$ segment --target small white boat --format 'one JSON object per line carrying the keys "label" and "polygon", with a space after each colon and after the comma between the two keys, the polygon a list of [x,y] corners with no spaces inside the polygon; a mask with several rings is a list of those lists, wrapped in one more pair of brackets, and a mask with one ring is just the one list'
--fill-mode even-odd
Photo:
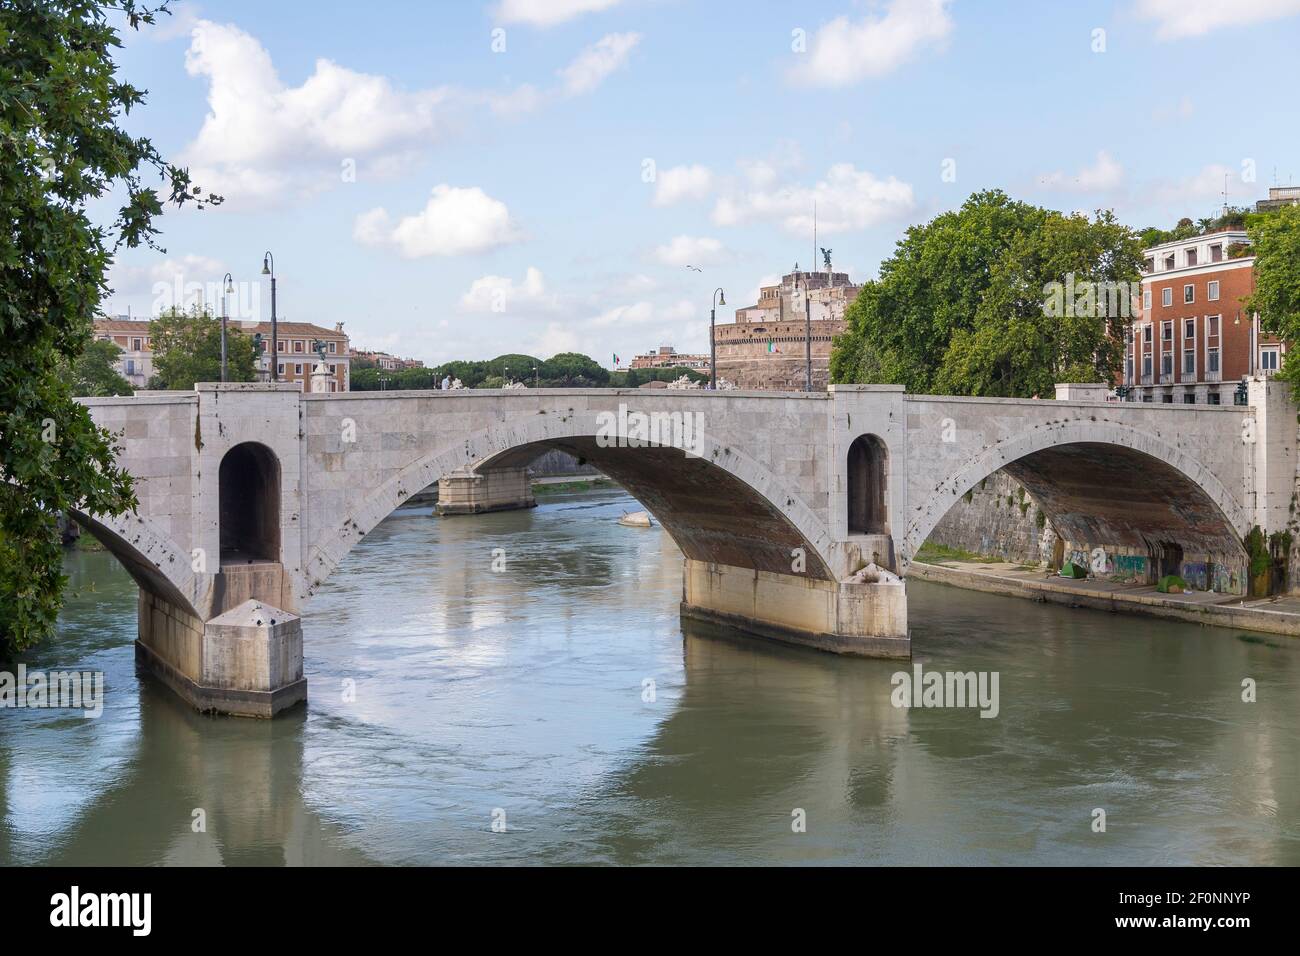
{"label": "small white boat", "polygon": [[622,526],[647,528],[653,526],[653,520],[650,514],[646,510],[632,513],[624,512],[617,522]]}

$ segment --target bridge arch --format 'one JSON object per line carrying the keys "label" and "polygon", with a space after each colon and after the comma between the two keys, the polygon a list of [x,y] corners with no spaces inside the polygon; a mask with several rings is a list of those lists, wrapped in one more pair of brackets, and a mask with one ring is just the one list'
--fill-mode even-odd
{"label": "bridge arch", "polygon": [[281,483],[281,466],[275,452],[261,442],[247,441],[233,446],[221,458],[218,476],[220,557],[223,563],[257,561],[279,562],[281,558],[280,517]]}
{"label": "bridge arch", "polygon": [[138,514],[130,513],[115,517],[101,516],[73,510],[69,513],[85,531],[89,533],[117,559],[141,588],[170,602],[187,613],[201,620],[205,618],[210,604],[211,576],[205,572],[195,572],[192,555]]}
{"label": "bridge arch", "polygon": [[472,468],[478,470],[527,464],[544,448],[558,448],[588,461],[629,489],[656,517],[690,559],[790,574],[793,548],[802,548],[806,556],[805,577],[833,581],[830,532],[802,498],[785,486],[766,467],[737,448],[699,431],[688,449],[675,432],[672,441],[658,446],[604,447],[599,410],[566,410],[499,422],[422,457],[354,504],[345,518],[309,545],[303,600],[328,577],[359,540],[410,497],[445,476]]}
{"label": "bridge arch", "polygon": [[889,490],[888,486],[889,456],[887,443],[877,434],[865,434],[857,436],[849,447],[847,465],[847,525],[849,534],[889,534]]}
{"label": "bridge arch", "polygon": [[906,567],[939,521],[959,499],[981,481],[1002,468],[1027,487],[1061,536],[1101,543],[1109,536],[1122,540],[1105,542],[1152,546],[1179,538],[1208,553],[1245,555],[1241,542],[1252,523],[1250,514],[1211,470],[1161,439],[1123,424],[1089,421],[1047,423],[991,447],[934,487],[925,499],[913,506],[901,550],[901,564]]}

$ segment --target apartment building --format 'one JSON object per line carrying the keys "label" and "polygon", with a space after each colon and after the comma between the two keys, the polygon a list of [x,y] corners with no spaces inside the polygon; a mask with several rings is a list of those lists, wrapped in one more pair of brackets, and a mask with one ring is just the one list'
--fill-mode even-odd
{"label": "apartment building", "polygon": [[[350,354],[348,338],[340,321],[332,331],[310,323],[277,322],[277,333],[279,348],[278,374],[280,381],[297,383],[304,391],[311,391],[310,375],[318,359],[312,343],[319,341],[324,345],[326,364],[331,376],[327,387],[330,392],[350,390]],[[112,341],[122,349],[117,370],[136,388],[144,390],[153,374],[152,345],[149,321],[119,317],[95,320],[93,333],[97,339]],[[271,339],[271,323],[230,320],[229,326],[248,336],[262,334],[266,349],[262,361],[263,378],[269,374]]]}
{"label": "apartment building", "polygon": [[1124,381],[1130,401],[1197,404],[1231,404],[1236,398],[1237,385],[1243,377],[1276,372],[1286,348],[1275,338],[1261,333],[1258,316],[1250,312],[1244,302],[1254,291],[1254,260],[1245,230],[1225,230],[1162,244],[1146,250],[1139,317],[1126,330]]}

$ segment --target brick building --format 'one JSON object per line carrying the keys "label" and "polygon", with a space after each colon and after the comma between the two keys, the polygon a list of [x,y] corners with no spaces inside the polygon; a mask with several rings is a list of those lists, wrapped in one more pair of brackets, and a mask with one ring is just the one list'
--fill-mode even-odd
{"label": "brick building", "polygon": [[803,390],[806,380],[807,323],[804,309],[811,318],[811,364],[814,390],[825,390],[829,381],[829,363],[833,339],[845,329],[844,312],[862,287],[851,282],[847,273],[798,271],[797,265],[795,271],[784,276],[780,285],[762,287],[757,304],[736,310],[735,322],[715,326],[718,375],[742,389]]}
{"label": "brick building", "polygon": [[1245,230],[1225,230],[1187,239],[1168,242],[1146,250],[1140,314],[1126,331],[1124,381],[1132,401],[1199,404],[1231,404],[1242,377],[1273,374],[1279,366],[1286,347],[1275,338],[1261,333],[1258,316],[1248,310],[1243,302],[1254,290],[1254,264]]}
{"label": "brick building", "polygon": [[[277,331],[280,353],[278,373],[281,381],[296,382],[309,392],[311,371],[318,359],[312,346],[313,341],[318,340],[325,344],[326,364],[332,375],[329,391],[348,391],[350,387],[350,360],[349,341],[340,322],[331,330],[309,323],[291,322],[277,322]],[[117,369],[135,388],[144,389],[153,375],[152,346],[149,321],[118,318],[96,320],[94,325],[95,338],[112,341],[123,350]],[[264,368],[268,367],[271,333],[270,323],[229,320],[229,327],[249,336],[261,333],[265,342]]]}

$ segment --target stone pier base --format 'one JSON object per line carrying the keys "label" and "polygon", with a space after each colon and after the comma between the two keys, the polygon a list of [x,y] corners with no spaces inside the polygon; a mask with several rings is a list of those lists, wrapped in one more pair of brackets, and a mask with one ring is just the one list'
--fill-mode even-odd
{"label": "stone pier base", "polygon": [[532,492],[530,470],[526,466],[457,474],[445,477],[438,481],[438,514],[443,515],[471,514],[536,507],[536,500]]}
{"label": "stone pier base", "polygon": [[155,677],[200,711],[233,715],[269,718],[307,699],[307,683],[303,675],[302,632],[299,617],[252,599],[204,624],[162,598],[140,589],[139,637],[136,643],[136,669]]}
{"label": "stone pier base", "polygon": [[729,625],[774,640],[845,654],[871,657],[910,658],[908,630],[905,584],[846,584],[685,559],[681,615]]}

